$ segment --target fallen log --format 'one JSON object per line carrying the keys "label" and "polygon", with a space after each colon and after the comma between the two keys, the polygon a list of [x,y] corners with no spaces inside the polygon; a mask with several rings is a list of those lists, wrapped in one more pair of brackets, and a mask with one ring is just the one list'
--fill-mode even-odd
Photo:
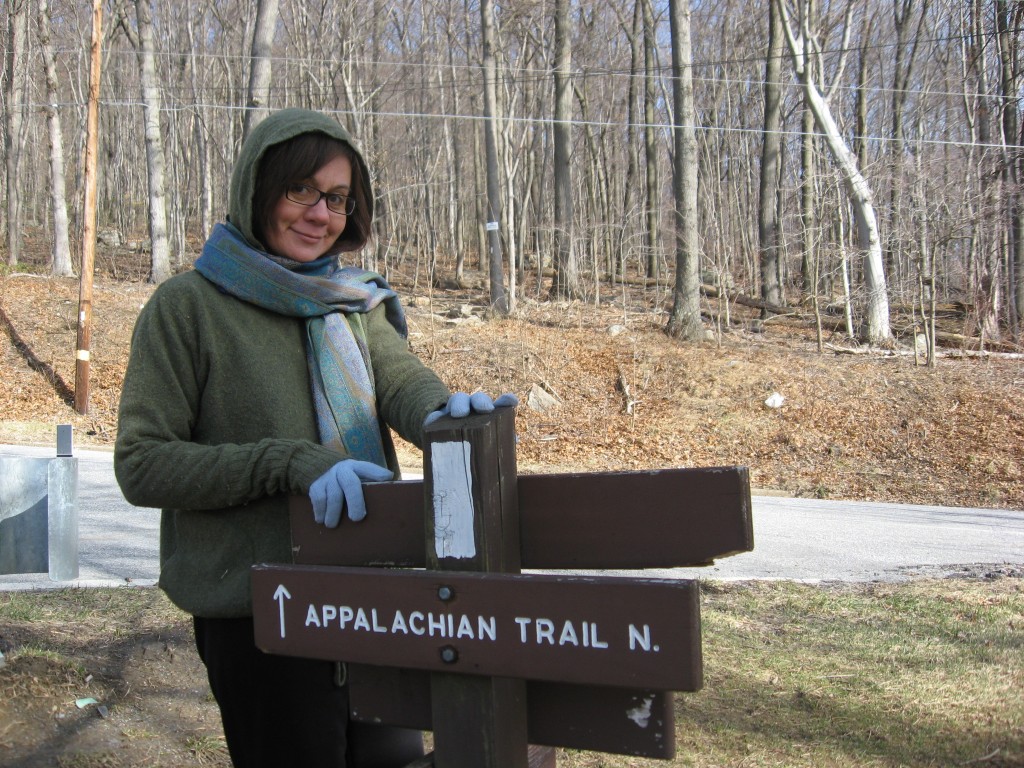
{"label": "fallen log", "polygon": [[1022,347],[1012,343],[995,340],[985,340],[983,349],[982,340],[976,337],[971,337],[956,333],[941,331],[936,331],[936,342],[948,347],[957,347],[976,352],[983,352],[1020,353]]}
{"label": "fallen log", "polygon": [[[778,315],[788,315],[794,312],[793,308],[776,305],[762,300],[747,296],[741,293],[730,294],[726,297],[731,301],[740,305],[763,310]],[[712,286],[706,285],[702,285],[701,292],[709,298],[719,298],[720,294],[719,290]]]}

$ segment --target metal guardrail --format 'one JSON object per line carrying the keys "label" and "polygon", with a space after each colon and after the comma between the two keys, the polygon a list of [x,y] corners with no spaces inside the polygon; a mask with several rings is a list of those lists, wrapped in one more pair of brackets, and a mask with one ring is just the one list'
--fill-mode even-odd
{"label": "metal guardrail", "polygon": [[0,456],[0,574],[48,573],[52,581],[69,581],[79,577],[79,542],[77,501],[78,483],[78,459],[72,456],[72,425],[59,425],[57,429],[57,455],[52,458]]}

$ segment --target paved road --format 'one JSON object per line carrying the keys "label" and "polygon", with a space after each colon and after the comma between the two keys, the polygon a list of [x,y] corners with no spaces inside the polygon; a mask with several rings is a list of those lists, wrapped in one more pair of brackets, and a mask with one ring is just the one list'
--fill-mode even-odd
{"label": "paved road", "polygon": [[[898,580],[914,576],[997,571],[1024,575],[1024,511],[862,503],[755,496],[753,500],[755,551],[719,561],[714,566],[694,569],[657,569],[642,572],[648,577],[828,581]],[[158,511],[130,506],[122,497],[113,478],[111,453],[105,451],[75,450],[79,460],[80,578],[76,582],[52,583],[46,575],[0,575],[0,590],[44,588],[58,586],[104,586],[131,583],[152,585],[158,577]],[[51,456],[54,449],[0,445],[0,455]]]}

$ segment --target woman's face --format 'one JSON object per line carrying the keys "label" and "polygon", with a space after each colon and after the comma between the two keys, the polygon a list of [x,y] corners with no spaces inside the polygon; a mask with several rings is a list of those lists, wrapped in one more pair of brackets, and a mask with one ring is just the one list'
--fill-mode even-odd
{"label": "woman's face", "polygon": [[[271,214],[264,231],[265,245],[271,253],[305,263],[316,260],[330,250],[346,226],[348,216],[329,211],[325,199],[321,198],[315,205],[307,206],[293,202],[282,194]],[[351,192],[352,174],[352,165],[347,157],[339,155],[326,163],[311,178],[298,180],[322,192],[347,195]]]}

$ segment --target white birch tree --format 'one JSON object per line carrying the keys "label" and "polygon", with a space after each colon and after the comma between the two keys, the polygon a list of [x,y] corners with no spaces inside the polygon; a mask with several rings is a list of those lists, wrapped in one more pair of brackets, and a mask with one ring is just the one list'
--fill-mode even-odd
{"label": "white birch tree", "polygon": [[119,24],[136,51],[139,62],[143,107],[143,117],[148,189],[148,216],[151,252],[150,283],[159,283],[170,277],[170,247],[167,225],[163,138],[160,124],[162,104],[162,98],[157,75],[154,44],[151,0],[135,0],[137,31],[132,28],[125,9],[122,7],[119,16]]}
{"label": "white birch tree", "polygon": [[18,264],[21,252],[24,223],[21,177],[25,92],[27,85],[27,62],[28,0],[10,0],[7,11],[8,31],[6,58],[6,96],[5,148],[7,196],[6,205],[7,217],[6,224],[7,230],[8,262],[11,266]]}
{"label": "white birch tree", "polygon": [[51,254],[51,273],[56,276],[72,276],[74,272],[71,259],[69,224],[66,196],[65,164],[62,128],[57,104],[59,82],[51,43],[50,24],[50,0],[39,0],[38,11],[38,35],[44,64],[46,87],[46,104],[44,108],[47,118],[50,158],[50,189],[54,228]]}
{"label": "white birch tree", "polygon": [[843,137],[829,105],[814,79],[808,61],[811,47],[814,41],[809,22],[808,0],[799,0],[795,25],[786,0],[771,0],[776,2],[783,18],[783,26],[795,72],[803,91],[807,106],[812,111],[817,125],[842,176],[857,226],[859,244],[864,254],[864,276],[867,294],[864,339],[873,344],[887,344],[891,342],[889,304],[879,231],[870,184],[859,169],[856,158]]}
{"label": "white birch tree", "polygon": [[278,0],[258,0],[250,57],[250,74],[243,132],[243,140],[255,126],[265,118],[268,113],[270,88],[272,75],[272,54],[274,34],[277,26],[279,5]]}

